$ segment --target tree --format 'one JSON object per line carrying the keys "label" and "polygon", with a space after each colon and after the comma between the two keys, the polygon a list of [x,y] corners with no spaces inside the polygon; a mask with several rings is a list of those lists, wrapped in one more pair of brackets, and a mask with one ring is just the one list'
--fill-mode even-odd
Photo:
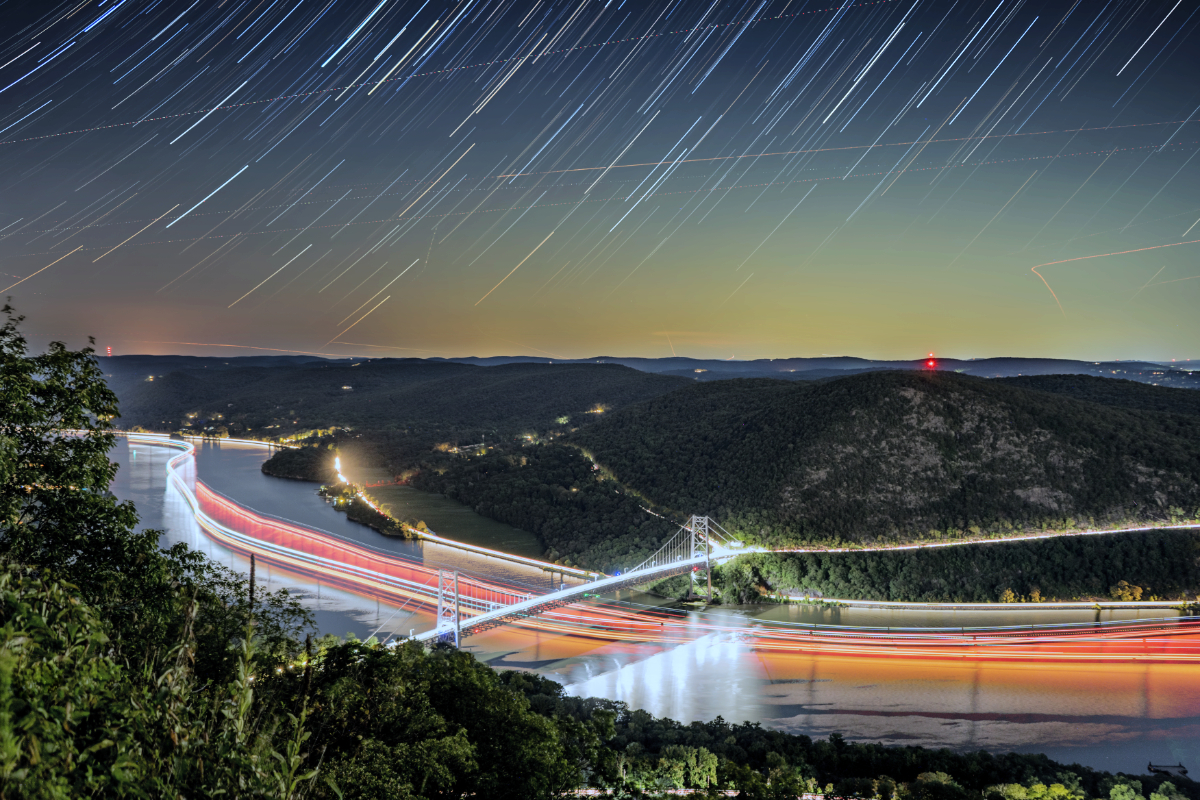
{"label": "tree", "polygon": [[[321,720],[311,741],[314,758],[322,753],[328,772],[346,798],[438,797],[459,798],[470,796],[517,800],[549,798],[581,785],[580,769],[566,758],[560,731],[552,720],[532,712],[527,698],[504,687],[495,672],[466,653],[443,647],[430,652],[413,643],[392,649],[352,641],[332,647],[322,654],[313,673],[313,718]],[[295,676],[283,676],[283,681],[295,684]]]}
{"label": "tree", "polygon": [[158,532],[136,530],[138,518],[132,503],[120,503],[107,491],[117,467],[106,457],[114,442],[110,421],[117,415],[117,397],[106,385],[90,346],[73,352],[60,342],[52,342],[44,354],[31,356],[17,326],[24,319],[4,305],[5,322],[0,328],[0,491],[0,558],[50,569],[74,584],[88,601],[101,601],[119,627],[147,617],[147,606],[163,596],[162,585],[170,582],[166,564],[158,555]]}
{"label": "tree", "polygon": [[186,615],[183,637],[156,673],[151,664],[131,665],[118,662],[102,616],[80,599],[74,587],[39,570],[8,564],[0,566],[0,799],[34,797],[55,800],[91,796],[148,798],[184,796],[202,788],[207,796],[292,799],[296,788],[316,774],[302,769],[299,751],[309,735],[305,729],[306,708],[282,724],[278,704],[255,707],[253,638],[244,634],[234,679],[223,684],[198,685],[191,667],[196,642],[189,634],[195,606]]}
{"label": "tree", "polygon": [[[117,398],[105,383],[91,346],[75,351],[53,341],[45,354],[31,355],[18,326],[23,320],[6,304],[0,334],[0,524],[0,559],[48,570],[65,581],[103,616],[115,651],[162,656],[181,638],[185,606],[194,601],[200,609],[193,633],[201,643],[197,673],[202,681],[231,679],[240,636],[250,616],[244,579],[181,544],[160,551],[158,530],[137,529],[138,517],[133,504],[119,502],[108,490],[118,468],[107,456],[115,441],[111,421],[118,416]],[[264,595],[254,609],[260,643],[256,651],[259,664],[294,653],[299,632],[311,624],[311,616],[284,591]]]}
{"label": "tree", "polygon": [[1109,796],[1110,800],[1138,800],[1141,798],[1140,783],[1136,789],[1131,785],[1122,783],[1113,786],[1109,792]]}

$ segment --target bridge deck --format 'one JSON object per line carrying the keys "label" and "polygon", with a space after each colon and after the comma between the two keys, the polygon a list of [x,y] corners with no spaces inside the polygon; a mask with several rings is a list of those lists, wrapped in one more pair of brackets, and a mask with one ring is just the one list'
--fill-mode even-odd
{"label": "bridge deck", "polygon": [[[690,572],[693,568],[706,565],[706,556],[697,556],[693,558],[645,568],[570,587],[566,589],[540,596],[460,620],[459,625],[460,636],[478,633],[500,626],[513,619],[535,616],[548,610],[573,603],[590,594],[601,594],[627,587],[641,585],[660,579]],[[448,627],[427,631],[414,637],[416,641],[429,643],[452,632]],[[737,553],[722,553],[712,555],[712,561],[733,557]]]}

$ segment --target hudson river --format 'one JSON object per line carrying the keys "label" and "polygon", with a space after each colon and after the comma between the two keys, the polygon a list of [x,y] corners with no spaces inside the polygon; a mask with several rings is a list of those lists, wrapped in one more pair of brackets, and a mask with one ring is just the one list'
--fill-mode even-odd
{"label": "hudson river", "polygon": [[[685,722],[723,716],[728,722],[754,721],[770,727],[820,738],[838,730],[850,739],[973,750],[1043,752],[1057,760],[1113,771],[1143,773],[1147,762],[1178,763],[1200,771],[1200,702],[1195,665],[1124,663],[1078,664],[889,659],[753,652],[734,633],[706,635],[681,645],[641,641],[616,642],[509,626],[463,640],[464,647],[498,668],[523,668],[563,682],[573,694],[605,697]],[[550,579],[539,570],[431,545],[393,540],[346,519],[317,496],[315,485],[264,476],[259,468],[269,453],[261,447],[205,444],[197,447],[197,477],[210,487],[243,506],[433,564],[528,586],[545,586]],[[111,490],[121,499],[135,501],[143,526],[164,531],[164,542],[184,541],[234,569],[246,570],[246,561],[208,540],[180,496],[166,481],[165,464],[177,451],[120,439],[111,456],[122,466]],[[857,626],[949,627],[1095,621],[1094,612],[959,612],[764,606],[719,611],[730,630],[762,618]],[[259,576],[273,588],[289,587],[313,610],[321,633],[389,636],[430,628],[433,615],[385,604],[267,568]],[[425,520],[439,535],[500,547],[509,542],[528,554],[528,535],[483,518],[442,498],[414,492],[406,496],[406,513]],[[1140,615],[1161,618],[1175,613],[1155,608]],[[622,600],[653,604],[651,597],[622,595]]]}

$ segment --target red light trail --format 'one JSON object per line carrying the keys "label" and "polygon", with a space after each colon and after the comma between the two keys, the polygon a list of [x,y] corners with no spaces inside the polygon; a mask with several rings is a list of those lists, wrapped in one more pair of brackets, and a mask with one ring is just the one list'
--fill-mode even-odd
{"label": "red light trail", "polygon": [[[705,636],[730,637],[752,650],[762,652],[822,653],[878,658],[958,659],[1016,661],[1096,662],[1133,661],[1200,663],[1200,619],[1180,618],[1102,623],[950,629],[857,628],[754,621],[726,622],[719,613],[691,614],[671,610],[645,609],[602,601],[566,605],[535,617],[515,619],[512,624],[551,633],[609,641],[651,641],[662,644],[684,644]],[[250,512],[197,481],[194,493],[178,472],[195,457],[192,444],[155,437],[129,436],[132,440],[182,449],[167,463],[168,480],[183,496],[206,535],[223,546],[295,574],[311,577],[365,597],[426,607],[437,605],[437,570],[422,563],[343,540],[328,534]],[[530,588],[459,574],[461,612],[468,617],[534,597]]]}

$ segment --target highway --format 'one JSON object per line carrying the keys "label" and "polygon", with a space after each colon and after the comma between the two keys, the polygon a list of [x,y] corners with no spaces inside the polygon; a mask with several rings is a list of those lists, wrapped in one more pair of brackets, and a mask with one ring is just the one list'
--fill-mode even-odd
{"label": "highway", "polygon": [[[653,641],[678,644],[706,636],[733,637],[754,650],[769,652],[813,652],[870,657],[995,660],[1200,662],[1200,619],[1174,618],[1097,624],[948,629],[874,629],[753,621],[716,611],[700,614],[639,608],[603,600],[603,595],[705,566],[706,555],[667,559],[626,573],[575,584],[556,592],[539,593],[529,587],[458,574],[457,627],[460,637],[506,624],[609,641]],[[183,472],[194,463],[194,446],[189,442],[153,436],[131,435],[133,441],[170,447],[179,452],[167,462],[168,481],[182,495],[205,533],[229,549],[256,557],[273,566],[392,603],[437,608],[440,572],[417,561],[245,509],[195,480],[193,489]],[[452,633],[451,623],[416,635],[416,640],[428,643]],[[712,561],[726,560],[748,550],[717,546],[712,549]],[[1016,608],[1094,607],[1086,604],[1021,604]],[[1105,603],[1117,607],[1163,607],[1162,603]],[[946,604],[904,603],[905,607],[942,607]],[[953,608],[980,608],[982,604],[960,604]],[[447,605],[454,599],[442,595]]]}

